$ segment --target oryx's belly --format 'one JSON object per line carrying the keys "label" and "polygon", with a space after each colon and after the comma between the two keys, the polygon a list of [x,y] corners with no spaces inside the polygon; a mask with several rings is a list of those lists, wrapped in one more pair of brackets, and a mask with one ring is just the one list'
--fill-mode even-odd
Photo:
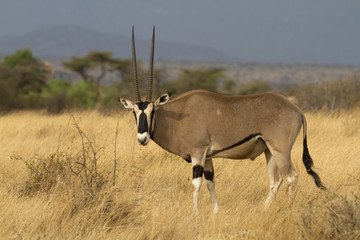
{"label": "oryx's belly", "polygon": [[265,142],[260,135],[258,135],[250,138],[246,141],[241,142],[240,144],[236,144],[220,149],[210,149],[210,150],[207,155],[208,158],[219,158],[244,159],[254,159],[262,153],[267,149],[267,146]]}

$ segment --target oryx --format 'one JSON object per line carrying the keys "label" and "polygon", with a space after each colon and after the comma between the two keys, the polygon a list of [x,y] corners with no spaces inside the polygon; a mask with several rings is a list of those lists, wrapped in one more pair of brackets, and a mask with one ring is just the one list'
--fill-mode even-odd
{"label": "oryx", "polygon": [[152,101],[152,88],[155,28],[154,26],[152,39],[148,88],[146,100],[142,100],[139,92],[135,50],[134,27],[132,31],[132,61],[134,74],[135,102],[119,98],[124,107],[133,110],[138,130],[137,137],[139,144],[146,145],[151,139],[161,147],[166,150],[181,157],[192,164],[193,174],[192,183],[195,189],[193,196],[194,211],[197,213],[198,198],[203,174],[205,177],[212,201],[214,213],[218,211],[218,206],[215,194],[214,172],[212,158],[253,159],[265,152],[268,173],[270,180],[270,190],[265,203],[267,207],[274,198],[283,178],[287,181],[290,197],[294,193],[297,182],[297,175],[290,159],[290,153],[299,131],[303,126],[303,160],[307,173],[314,178],[316,186],[321,189],[325,189],[317,173],[312,170],[313,161],[309,154],[307,146],[307,125],[305,117],[300,109],[283,96],[273,93],[267,93],[245,96],[226,96],[203,90],[189,91],[170,100],[170,94],[162,94],[156,101]]}

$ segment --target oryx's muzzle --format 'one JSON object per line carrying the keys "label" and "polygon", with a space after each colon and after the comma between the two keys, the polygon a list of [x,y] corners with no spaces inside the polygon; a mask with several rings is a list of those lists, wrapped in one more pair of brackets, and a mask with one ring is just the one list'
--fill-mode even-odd
{"label": "oryx's muzzle", "polygon": [[139,133],[138,132],[137,137],[139,144],[144,145],[145,145],[149,142],[150,138],[150,134],[147,132],[143,132],[145,133]]}

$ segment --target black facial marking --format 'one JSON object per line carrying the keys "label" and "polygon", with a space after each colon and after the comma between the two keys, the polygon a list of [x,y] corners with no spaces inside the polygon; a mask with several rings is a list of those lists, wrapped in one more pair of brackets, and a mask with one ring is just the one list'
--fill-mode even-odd
{"label": "black facial marking", "polygon": [[213,181],[214,175],[214,173],[209,171],[205,171],[204,174],[206,180],[210,180]]}
{"label": "black facial marking", "polygon": [[141,133],[148,132],[148,127],[146,114],[143,112],[142,112],[139,117],[138,133]]}
{"label": "black facial marking", "polygon": [[197,165],[193,167],[193,179],[200,177],[202,177],[204,170],[205,169],[201,166]]}
{"label": "black facial marking", "polygon": [[[140,116],[139,117],[138,133],[141,133],[148,132],[149,128],[147,121],[147,117],[144,111],[148,106],[151,102],[147,101],[143,102],[137,102],[136,104],[141,112]],[[136,116],[135,114],[135,119],[137,120]]]}
{"label": "black facial marking", "polygon": [[139,110],[144,111],[151,102],[147,101],[143,102],[137,102],[136,105],[138,106]]}
{"label": "black facial marking", "polygon": [[222,149],[213,151],[211,154],[206,156],[208,158],[209,158],[217,154],[217,153],[225,151],[235,147],[240,146],[240,145],[245,143],[253,138],[257,136],[261,136],[261,133],[254,133],[256,134],[252,134],[248,136],[236,143],[232,145]]}
{"label": "black facial marking", "polygon": [[137,119],[135,111],[133,111],[133,113],[137,124]]}
{"label": "black facial marking", "polygon": [[150,122],[150,126],[149,126],[151,131],[150,131],[151,133],[153,129],[151,129],[152,127],[154,114],[155,112],[155,110],[154,107],[151,113]]}
{"label": "black facial marking", "polygon": [[151,118],[150,119],[152,120],[154,116],[155,110],[154,108],[151,113]]}

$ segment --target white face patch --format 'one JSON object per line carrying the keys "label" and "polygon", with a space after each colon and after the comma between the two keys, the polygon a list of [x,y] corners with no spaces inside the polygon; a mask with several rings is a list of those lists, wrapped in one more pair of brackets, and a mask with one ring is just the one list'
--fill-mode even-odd
{"label": "white face patch", "polygon": [[218,108],[217,107],[216,114],[217,116],[221,116],[222,114],[221,110]]}
{"label": "white face patch", "polygon": [[151,117],[154,108],[154,104],[152,103],[150,103],[144,111],[144,113],[145,113],[147,117],[147,121],[149,129],[150,129],[151,119],[152,115]]}
{"label": "white face patch", "polygon": [[141,112],[136,104],[135,106],[134,104],[133,111],[136,119],[138,122],[139,117],[141,113]]}

